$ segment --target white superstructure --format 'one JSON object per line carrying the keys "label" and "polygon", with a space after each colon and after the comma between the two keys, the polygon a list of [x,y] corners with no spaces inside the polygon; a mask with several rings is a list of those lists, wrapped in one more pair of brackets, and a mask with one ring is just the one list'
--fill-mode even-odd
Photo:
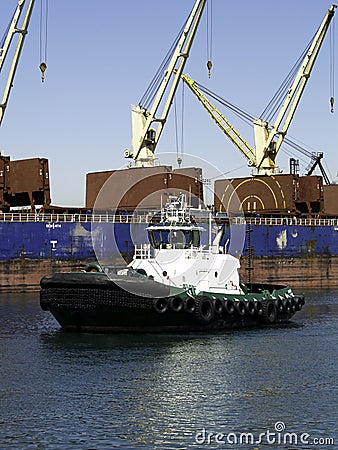
{"label": "white superstructure", "polygon": [[135,246],[134,258],[129,267],[159,282],[177,287],[188,288],[193,288],[197,294],[202,291],[237,294],[244,294],[240,287],[239,276],[240,263],[236,257],[226,253],[226,246],[220,246],[223,229],[219,230],[215,239],[207,245],[201,245],[201,233],[205,232],[205,228],[197,224],[192,218],[192,210],[187,204],[185,195],[181,193],[181,197],[170,197],[168,203],[163,207],[161,221],[157,224],[151,225],[147,228],[149,236],[150,243]]}

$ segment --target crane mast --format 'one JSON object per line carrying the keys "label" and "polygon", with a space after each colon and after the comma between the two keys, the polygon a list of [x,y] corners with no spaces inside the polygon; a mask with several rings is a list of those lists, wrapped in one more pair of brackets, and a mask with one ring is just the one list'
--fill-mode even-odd
{"label": "crane mast", "polygon": [[[132,151],[126,150],[123,155],[127,158],[133,158],[137,167],[150,167],[154,166],[154,153],[168,116],[169,111],[181,77],[187,59],[207,0],[196,0],[196,1],[185,25],[167,69],[165,71],[164,76],[152,105],[149,111],[140,105],[132,106]],[[168,94],[161,113],[157,114],[161,103],[167,90]],[[153,128],[154,124],[158,125],[156,129]]]}
{"label": "crane mast", "polygon": [[275,159],[292,120],[308,80],[321,47],[330,23],[335,13],[336,6],[334,3],[326,14],[317,32],[289,91],[287,96],[272,127],[261,119],[257,119],[254,124],[255,146],[255,150],[257,162],[257,172],[260,174],[273,174],[275,167]]}
{"label": "crane mast", "polygon": [[275,159],[292,120],[304,89],[308,80],[332,18],[335,12],[336,5],[332,5],[326,14],[316,34],[296,76],[293,83],[273,125],[259,118],[254,121],[254,132],[255,148],[251,147],[240,134],[207,98],[196,85],[195,81],[183,73],[181,77],[189,87],[216,123],[247,160],[249,166],[253,168],[258,175],[270,175],[275,173]]}
{"label": "crane mast", "polygon": [[3,47],[0,50],[0,73],[4,63],[13,38],[17,32],[19,35],[18,40],[12,61],[2,99],[0,106],[0,125],[1,125],[8,101],[9,96],[13,85],[13,81],[16,71],[26,35],[34,4],[34,0],[30,0],[26,12],[21,29],[16,27],[19,20],[25,4],[25,0],[19,0],[6,36]]}

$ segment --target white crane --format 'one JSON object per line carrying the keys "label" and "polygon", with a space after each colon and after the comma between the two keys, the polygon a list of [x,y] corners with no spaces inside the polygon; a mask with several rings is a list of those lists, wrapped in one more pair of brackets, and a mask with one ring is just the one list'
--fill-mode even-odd
{"label": "white crane", "polygon": [[0,106],[0,126],[2,121],[7,105],[14,78],[28,28],[35,0],[31,0],[29,1],[21,28],[18,28],[18,22],[23,11],[26,0],[19,0],[11,22],[3,45],[0,49],[0,72],[1,72],[13,38],[17,32],[19,35],[15,51],[13,57],[2,99]]}
{"label": "white crane", "polygon": [[[172,57],[163,75],[163,79],[160,85],[150,110],[148,110],[141,105],[132,106],[132,151],[126,150],[124,154],[126,158],[133,158],[137,167],[150,167],[154,166],[154,153],[165,123],[186,62],[191,48],[202,13],[207,0],[196,0],[195,4],[190,14],[179,39]],[[168,91],[165,103],[161,113],[159,109],[166,91]],[[156,123],[157,129],[153,128]]]}
{"label": "white crane", "polygon": [[332,18],[334,16],[336,5],[333,5],[327,12],[306,54],[283,103],[273,125],[259,118],[254,121],[254,134],[255,146],[253,149],[231,124],[207,98],[196,84],[196,82],[186,75],[182,74],[182,78],[218,125],[227,136],[248,161],[248,165],[254,169],[260,175],[270,175],[274,173],[276,156],[285,137],[310,75]]}

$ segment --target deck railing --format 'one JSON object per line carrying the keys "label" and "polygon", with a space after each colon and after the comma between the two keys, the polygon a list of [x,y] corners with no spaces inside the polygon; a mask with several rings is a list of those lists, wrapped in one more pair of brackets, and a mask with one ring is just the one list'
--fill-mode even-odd
{"label": "deck railing", "polygon": [[[4,213],[0,213],[0,222],[34,222],[57,223],[124,223],[135,224],[139,223],[148,224],[153,217],[153,213],[136,215],[92,214],[41,213],[10,212]],[[301,226],[329,226],[338,227],[338,218],[302,218],[280,217],[256,217],[252,218],[236,217],[228,219],[231,224],[239,225],[242,224],[278,226],[288,225]],[[201,223],[203,222],[207,223],[209,219],[203,218],[197,221]]]}
{"label": "deck railing", "polygon": [[244,223],[254,225],[270,225],[281,226],[285,225],[304,226],[331,226],[338,227],[338,219],[336,218],[301,218],[279,217],[256,217],[254,218],[235,218],[231,219],[231,223],[236,224],[240,224]]}

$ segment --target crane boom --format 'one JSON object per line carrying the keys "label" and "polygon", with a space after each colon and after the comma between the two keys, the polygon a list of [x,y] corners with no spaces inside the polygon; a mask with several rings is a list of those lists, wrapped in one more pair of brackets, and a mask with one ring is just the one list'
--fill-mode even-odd
{"label": "crane boom", "polygon": [[258,173],[273,174],[275,166],[275,159],[292,120],[312,70],[332,18],[333,18],[337,5],[334,4],[327,12],[317,32],[289,91],[287,96],[272,127],[261,119],[254,122],[256,156],[258,164],[257,169]]}
{"label": "crane boom", "polygon": [[19,33],[19,37],[13,57],[2,99],[0,106],[0,125],[1,125],[8,101],[11,89],[13,85],[13,81],[16,71],[27,31],[35,0],[30,0],[21,28],[17,28],[17,24],[25,4],[25,0],[18,0],[18,4],[14,14],[3,46],[0,50],[0,72],[6,57],[13,37],[15,33]]}
{"label": "crane boom", "polygon": [[251,147],[233,126],[209,100],[199,89],[196,85],[195,81],[186,75],[182,73],[181,77],[204,107],[219,127],[226,135],[248,161],[248,165],[252,166],[256,164],[256,156],[254,151]]}
{"label": "crane boom", "polygon": [[[132,107],[132,143],[133,151],[126,150],[124,154],[126,158],[133,158],[136,166],[146,166],[150,167],[154,165],[154,153],[165,123],[187,59],[206,3],[206,0],[196,0],[193,8],[190,14],[179,39],[175,50],[167,68],[164,73],[164,77],[157,92],[157,94],[149,111],[140,105]],[[159,108],[165,93],[170,86],[162,112],[157,116]],[[156,130],[151,127],[156,123],[158,125]]]}
{"label": "crane boom", "polygon": [[231,124],[217,109],[207,98],[196,85],[195,81],[183,74],[180,76],[189,87],[216,123],[244,156],[248,161],[248,165],[254,168],[255,172],[260,175],[273,174],[275,170],[275,159],[289,127],[315,62],[332,18],[335,12],[336,5],[332,5],[326,14],[310,46],[285,100],[273,125],[259,118],[254,121],[254,127],[255,149],[251,147]]}

